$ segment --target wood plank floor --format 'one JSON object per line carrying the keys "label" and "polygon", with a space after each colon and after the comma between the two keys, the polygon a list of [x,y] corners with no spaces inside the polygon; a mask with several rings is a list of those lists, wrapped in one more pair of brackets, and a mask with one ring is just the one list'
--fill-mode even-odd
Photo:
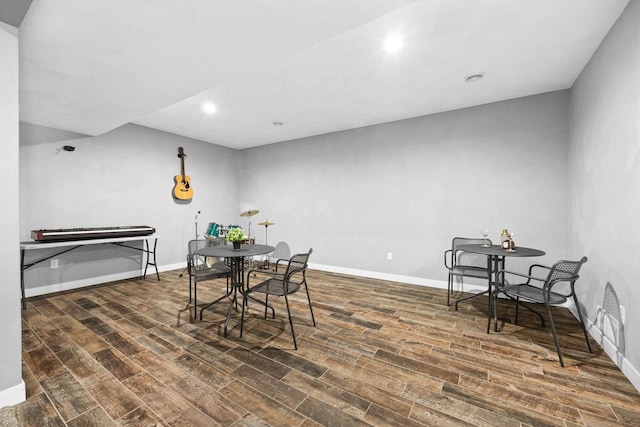
{"label": "wood plank floor", "polygon": [[[566,367],[560,368],[550,334],[531,317],[523,316],[520,327],[512,324],[513,308],[508,302],[501,305],[501,333],[486,334],[486,296],[461,304],[459,312],[447,307],[445,290],[310,271],[308,279],[318,327],[313,327],[303,292],[295,295],[292,307],[299,348],[294,351],[283,300],[273,299],[277,318],[264,321],[256,304],[252,304],[243,338],[239,337],[239,312],[233,314],[227,339],[221,334],[228,303],[218,304],[205,313],[203,321],[192,321],[188,297],[188,281],[175,271],[163,273],[160,280],[128,280],[29,300],[23,315],[23,376],[27,389],[27,401],[2,410],[2,418],[23,426],[213,426],[362,426],[585,426],[640,425],[640,395],[594,341],[594,354],[589,354],[577,322],[566,309],[555,310]],[[224,290],[224,279],[203,284],[198,288],[201,301],[212,300]]]}

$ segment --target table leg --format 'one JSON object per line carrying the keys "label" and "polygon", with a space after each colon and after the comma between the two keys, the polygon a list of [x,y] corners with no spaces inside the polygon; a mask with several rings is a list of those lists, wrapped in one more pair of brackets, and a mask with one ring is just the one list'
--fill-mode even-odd
{"label": "table leg", "polygon": [[232,308],[233,310],[234,302],[237,306],[237,288],[236,284],[232,284],[233,292],[232,290],[233,296],[231,302],[229,306],[227,316],[224,325],[224,330],[223,334],[225,338],[227,335],[228,324],[230,319]]}
{"label": "table leg", "polygon": [[217,299],[201,308],[200,313],[200,320],[204,319],[203,318],[203,311],[207,309],[213,305],[219,302],[228,297],[231,297],[233,294],[233,288],[226,293],[226,294]]}
{"label": "table leg", "polygon": [[[500,281],[498,282],[496,277],[496,283],[494,293],[495,291],[495,301],[494,322],[494,332],[498,332],[497,320],[498,302],[498,295],[502,290],[504,286],[504,272],[500,277]],[[497,257],[496,263],[496,267],[498,267],[498,262],[501,264],[499,269],[495,271],[505,270],[505,261],[506,257]]]}
{"label": "table leg", "polygon": [[493,305],[493,297],[492,284],[495,284],[495,279],[494,275],[496,274],[493,269],[495,261],[493,256],[487,256],[488,267],[488,271],[489,289],[490,289],[489,296],[488,311],[488,315],[487,334],[491,333],[490,332],[490,328],[491,320]]}
{"label": "table leg", "polygon": [[504,269],[505,261],[505,257],[495,256],[491,256],[493,267],[490,267],[490,276],[494,275],[493,285],[494,289],[490,294],[487,330],[487,334],[489,334],[492,314],[493,309],[494,327],[494,331],[498,332],[497,322],[498,320],[497,314],[498,306],[498,295],[504,284],[504,274],[499,275],[499,271]]}
{"label": "table leg", "polygon": [[25,293],[24,280],[25,264],[24,266],[25,251],[23,248],[21,251],[21,273],[20,271],[21,277],[21,288],[22,306],[22,310],[26,309],[26,302]]}
{"label": "table leg", "polygon": [[477,297],[482,295],[487,294],[491,295],[491,281],[489,278],[489,286],[487,290],[477,293],[472,294],[468,296],[456,300],[454,304],[455,310],[458,310],[458,304],[463,301]]}
{"label": "table leg", "polygon": [[[149,265],[153,265],[156,271],[157,279],[160,280],[159,274],[156,261],[156,255],[157,237],[154,241],[153,250],[151,251],[149,247],[148,238],[144,241],[146,249],[142,251],[146,252],[146,262],[144,271],[143,278],[146,278],[146,273]],[[152,255],[153,257],[153,261],[150,261]]]}
{"label": "table leg", "polygon": [[233,295],[228,311],[225,323],[223,332],[225,337],[227,336],[227,331],[232,309],[235,306],[237,310],[237,294],[239,287],[242,294],[244,291],[244,257],[233,257],[230,262],[231,264],[231,285],[232,289],[231,291]]}

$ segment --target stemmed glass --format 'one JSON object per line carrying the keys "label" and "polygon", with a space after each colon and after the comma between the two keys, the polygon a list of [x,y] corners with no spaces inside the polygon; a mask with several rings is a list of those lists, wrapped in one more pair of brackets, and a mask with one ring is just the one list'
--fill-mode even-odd
{"label": "stemmed glass", "polygon": [[481,244],[482,247],[490,247],[490,245],[488,242],[488,237],[490,233],[491,232],[487,229],[484,229],[482,232],[483,238],[484,236],[485,243]]}

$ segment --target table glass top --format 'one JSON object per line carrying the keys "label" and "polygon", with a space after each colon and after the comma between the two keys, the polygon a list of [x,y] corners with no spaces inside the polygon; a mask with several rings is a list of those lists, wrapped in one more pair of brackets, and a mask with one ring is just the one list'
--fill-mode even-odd
{"label": "table glass top", "polygon": [[273,246],[265,245],[260,245],[242,244],[240,249],[234,250],[232,245],[221,245],[201,248],[196,251],[197,255],[216,257],[222,257],[229,258],[250,256],[266,254],[271,252],[275,249]]}
{"label": "table glass top", "polygon": [[532,248],[522,247],[518,247],[513,251],[504,249],[499,245],[493,245],[486,247],[480,244],[472,244],[468,245],[461,245],[457,248],[462,251],[487,255],[494,256],[523,257],[528,257],[541,256],[546,255],[544,251]]}

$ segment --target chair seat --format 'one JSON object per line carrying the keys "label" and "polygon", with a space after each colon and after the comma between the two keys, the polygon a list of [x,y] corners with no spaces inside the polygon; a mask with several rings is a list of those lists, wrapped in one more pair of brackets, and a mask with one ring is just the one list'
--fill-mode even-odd
{"label": "chair seat", "polygon": [[198,281],[200,281],[228,276],[231,272],[231,270],[224,262],[214,263],[211,267],[194,268],[192,272],[192,276]]}
{"label": "chair seat", "polygon": [[[510,285],[504,286],[500,291],[510,296],[523,298],[536,303],[545,303],[544,292],[541,288],[526,284],[521,284],[517,285]],[[562,304],[568,301],[566,297],[560,294],[553,292],[549,292],[549,304]]]}
{"label": "chair seat", "polygon": [[453,267],[449,270],[451,275],[456,276],[461,276],[488,279],[488,270],[485,268],[474,266],[460,265],[456,265],[458,266]]}
{"label": "chair seat", "polygon": [[209,269],[213,269],[223,271],[229,271],[231,270],[229,266],[224,262],[226,261],[218,261],[208,266]]}
{"label": "chair seat", "polygon": [[[275,278],[271,278],[257,285],[250,288],[250,292],[257,292],[272,295],[281,296],[285,296],[284,283],[282,280]],[[300,288],[300,284],[291,282],[289,282],[288,286],[289,294],[297,292]]]}

